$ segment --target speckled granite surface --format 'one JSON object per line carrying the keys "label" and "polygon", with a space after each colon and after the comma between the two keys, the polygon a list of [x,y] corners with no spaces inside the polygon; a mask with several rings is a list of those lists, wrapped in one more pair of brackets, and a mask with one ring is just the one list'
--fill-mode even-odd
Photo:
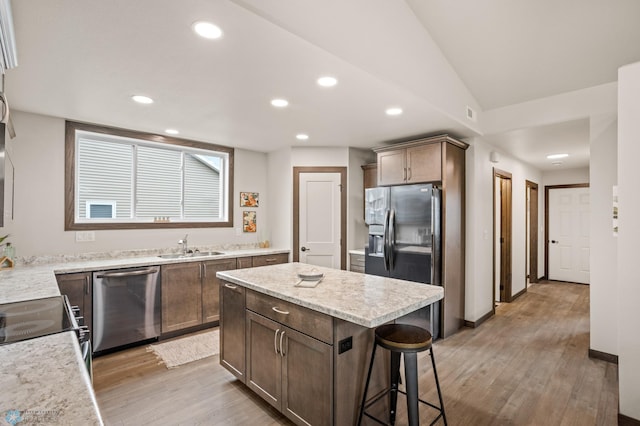
{"label": "speckled granite surface", "polygon": [[[433,303],[443,298],[444,292],[442,287],[434,286],[387,278],[296,263],[283,264],[240,270],[218,272],[217,276],[222,279],[280,299],[284,300],[366,327],[375,327]],[[314,288],[295,287],[299,279],[297,273],[308,273],[312,271],[324,272],[323,280]]]}
{"label": "speckled granite surface", "polygon": [[73,332],[65,332],[0,346],[0,358],[2,365],[0,372],[0,412],[4,418],[11,411],[12,416],[19,416],[22,420],[16,424],[33,424],[70,425],[74,424],[91,425],[103,425],[98,406],[91,388],[90,380],[82,359],[76,336]]}
{"label": "speckled granite surface", "polygon": [[55,273],[65,273],[84,272],[132,267],[178,263],[217,259],[223,259],[250,256],[267,255],[283,253],[288,253],[289,249],[276,249],[272,248],[258,249],[230,250],[221,255],[171,259],[163,259],[155,255],[140,257],[123,257],[105,258],[96,254],[99,259],[87,259],[71,261],[61,261],[57,258],[60,263],[42,263],[43,261],[34,262],[28,265],[18,264],[15,268],[0,271],[0,303],[6,303],[60,295],[55,277]]}

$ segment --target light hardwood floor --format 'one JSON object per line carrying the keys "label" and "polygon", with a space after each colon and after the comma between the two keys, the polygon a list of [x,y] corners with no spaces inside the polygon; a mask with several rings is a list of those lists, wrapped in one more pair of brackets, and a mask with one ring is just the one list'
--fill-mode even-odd
{"label": "light hardwood floor", "polygon": [[[514,302],[500,304],[494,317],[475,329],[465,329],[451,337],[433,344],[449,425],[617,425],[618,378],[616,365],[588,358],[589,338],[589,286],[561,283],[530,284],[528,291]],[[289,421],[237,381],[218,364],[218,355],[169,370],[157,363],[154,355],[140,347],[96,358],[94,364],[94,387],[105,423],[109,425],[196,425],[291,425]],[[420,394],[424,399],[437,401],[427,352],[419,356]],[[406,424],[403,407],[404,399],[399,397],[398,425]],[[425,425],[433,412],[421,406],[421,416]]]}

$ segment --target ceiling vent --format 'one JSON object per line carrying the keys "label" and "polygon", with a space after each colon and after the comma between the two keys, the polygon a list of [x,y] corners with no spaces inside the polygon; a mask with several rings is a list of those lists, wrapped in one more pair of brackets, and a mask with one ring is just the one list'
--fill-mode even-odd
{"label": "ceiling vent", "polygon": [[15,68],[18,65],[17,60],[16,46],[15,39],[10,0],[0,0],[0,71],[3,75],[7,69]]}
{"label": "ceiling vent", "polygon": [[477,116],[475,110],[468,106],[466,106],[466,117],[470,120],[476,122],[477,120]]}

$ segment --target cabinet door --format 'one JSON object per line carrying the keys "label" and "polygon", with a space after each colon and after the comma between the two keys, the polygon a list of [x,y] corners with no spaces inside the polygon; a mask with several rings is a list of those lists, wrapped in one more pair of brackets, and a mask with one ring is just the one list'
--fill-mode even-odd
{"label": "cabinet door", "polygon": [[201,262],[188,262],[161,266],[162,294],[162,334],[202,324],[202,301]]}
{"label": "cabinet door", "polygon": [[415,147],[407,148],[407,183],[418,183],[442,181],[442,164],[441,143],[433,143]]}
{"label": "cabinet door", "polygon": [[374,164],[369,164],[361,166],[363,171],[363,188],[366,189],[370,188],[377,187],[377,163],[372,163]]}
{"label": "cabinet door", "polygon": [[406,157],[406,150],[404,149],[395,150],[377,153],[378,174],[377,183],[380,186],[399,184],[405,183],[406,177]]}
{"label": "cabinet door", "polygon": [[281,412],[297,424],[325,425],[332,425],[333,417],[333,352],[331,346],[289,328],[285,328],[281,333],[285,333],[282,354],[282,403]]}
{"label": "cabinet door", "polygon": [[203,323],[218,321],[220,317],[220,286],[221,280],[216,277],[216,272],[220,271],[236,269],[236,258],[232,259],[208,261],[203,262],[202,295]]}
{"label": "cabinet door", "polygon": [[252,262],[252,267],[264,266],[277,264],[286,263],[288,262],[288,254],[284,253],[284,254],[265,255],[259,256],[254,256]]}
{"label": "cabinet door", "polygon": [[85,325],[92,329],[92,287],[91,283],[92,279],[90,273],[75,273],[71,274],[62,274],[56,275],[57,282],[60,290],[60,293],[67,296],[72,306],[79,306],[80,314],[83,318],[80,325]]}
{"label": "cabinet door", "polygon": [[281,410],[282,378],[282,358],[279,352],[280,342],[280,333],[285,327],[278,323],[248,310],[246,310],[246,348],[247,352],[246,385],[277,409]]}
{"label": "cabinet door", "polygon": [[237,268],[239,269],[248,268],[252,267],[252,257],[240,257],[242,258],[237,258]]}
{"label": "cabinet door", "polygon": [[245,288],[221,280],[220,293],[220,340],[221,344],[220,353],[220,364],[245,383],[245,347],[246,343],[245,334]]}

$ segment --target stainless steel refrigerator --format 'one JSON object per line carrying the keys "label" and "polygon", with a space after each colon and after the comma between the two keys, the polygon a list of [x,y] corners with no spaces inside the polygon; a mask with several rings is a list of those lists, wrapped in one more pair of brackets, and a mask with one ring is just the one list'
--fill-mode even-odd
{"label": "stainless steel refrigerator", "polygon": [[[365,250],[365,273],[428,284],[441,285],[441,191],[437,186],[430,184],[419,184],[366,189],[365,197],[365,219],[369,227],[369,242]],[[437,303],[408,317],[403,321],[425,327],[430,330],[435,339],[440,335],[439,302]]]}

